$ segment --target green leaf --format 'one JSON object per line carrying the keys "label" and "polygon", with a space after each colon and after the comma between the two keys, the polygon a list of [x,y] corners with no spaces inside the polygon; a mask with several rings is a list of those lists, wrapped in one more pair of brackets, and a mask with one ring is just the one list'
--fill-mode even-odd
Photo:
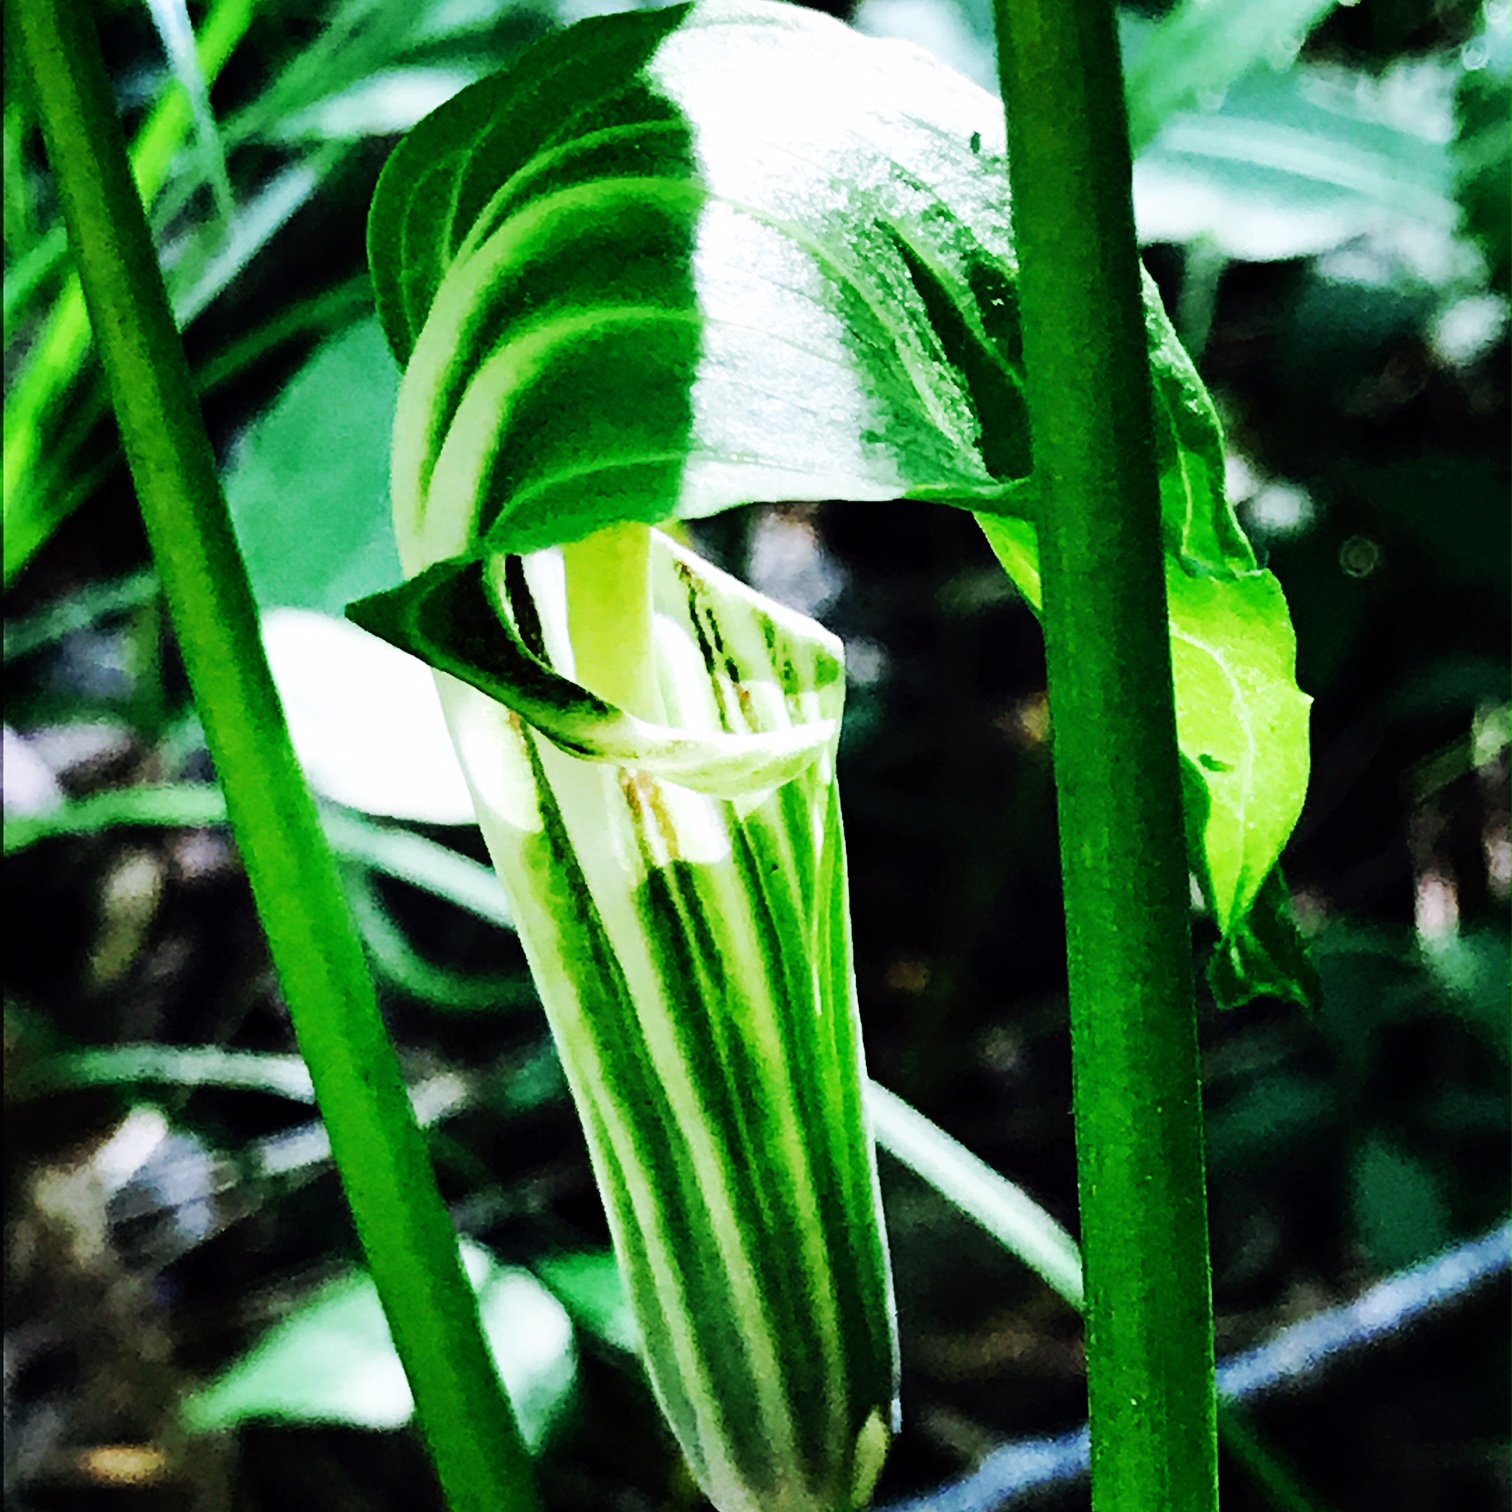
{"label": "green leaf", "polygon": [[[1317,1000],[1314,974],[1290,919],[1289,902],[1275,869],[1306,792],[1309,700],[1295,684],[1295,640],[1280,585],[1271,573],[1257,570],[1229,578],[1194,575],[1168,557],[1166,574],[1177,718],[1190,862],[1223,937],[1209,979],[1220,1006],[1231,1007],[1262,994],[1287,997],[1308,1005]],[[981,516],[979,521],[998,558],[1037,612],[1041,600],[1033,526],[1028,523]],[[1210,465],[1187,466],[1183,474],[1195,489],[1221,489],[1221,475]],[[1252,915],[1273,876],[1263,907]]]}
{"label": "green leaf", "polygon": [[1401,65],[1380,81],[1342,69],[1301,63],[1284,72],[1260,66],[1235,82],[1215,109],[1180,111],[1171,116],[1135,166],[1134,196],[1142,242],[1202,240],[1229,257],[1264,262],[1325,252],[1365,233],[1413,234],[1420,243],[1426,230],[1450,241],[1459,213],[1452,196],[1452,161],[1439,121],[1447,116],[1453,69],[1435,60]]}
{"label": "green leaf", "polygon": [[[4,577],[8,585],[83,495],[76,474],[86,471],[66,438],[81,409],[91,409],[97,400],[76,395],[67,409],[71,425],[60,433],[53,427],[61,397],[77,377],[89,346],[90,332],[82,291],[75,275],[67,274],[42,331],[30,335],[24,357],[10,345],[16,317],[62,265],[68,244],[59,224],[17,265],[11,265],[9,239],[5,284],[5,326],[8,351],[5,400]],[[145,204],[153,207],[165,185],[178,181],[187,197],[202,187],[203,155],[180,151],[191,120],[190,96],[171,84],[160,91],[130,150],[133,176]],[[194,69],[206,85],[212,83],[249,28],[253,9],[239,0],[221,0],[202,20]],[[200,234],[223,250],[221,288],[261,244],[238,234],[228,249],[221,224],[211,222]],[[180,319],[189,318],[179,302],[186,289],[175,264],[165,271]],[[25,174],[7,171],[7,187]]]}
{"label": "green leaf", "polygon": [[214,1087],[258,1091],[305,1103],[313,1103],[314,1095],[309,1073],[302,1059],[296,1055],[226,1050],[218,1046],[182,1046],[139,1044],[86,1049],[52,1055],[35,1064],[21,1068],[7,1094],[24,1099],[59,1089],[81,1086],[134,1086],[160,1084],[183,1088]]}
{"label": "green leaf", "polygon": [[559,1254],[546,1257],[536,1267],[541,1281],[563,1304],[577,1325],[599,1340],[624,1353],[639,1354],[641,1347],[640,1334],[620,1267],[612,1250]]}
{"label": "green leaf", "polygon": [[[466,90],[408,137],[384,171],[369,226],[379,316],[408,371],[396,438],[395,499],[410,570],[457,553],[480,534],[506,550],[533,550],[619,520],[696,516],[757,498],[930,496],[1005,501],[1015,478],[993,476],[968,388],[944,357],[927,308],[935,286],[947,289],[986,365],[1005,365],[973,290],[1011,319],[1011,262],[1001,196],[1002,122],[994,101],[915,52],[868,41],[813,13],[774,7],[709,6],[595,20],[539,45],[509,74]],[[996,448],[1026,470],[1021,404],[1008,380],[1019,444]],[[418,519],[431,496],[447,499],[444,518]]]}
{"label": "green leaf", "polygon": [[1467,66],[1456,89],[1454,155],[1457,169],[1455,193],[1462,210],[1464,228],[1480,247],[1485,258],[1491,286],[1506,296],[1512,289],[1512,191],[1509,187],[1509,159],[1512,155],[1512,127],[1509,123],[1509,101],[1512,97],[1512,85],[1509,81],[1509,37],[1512,26],[1506,7],[1486,5],[1483,10],[1484,23],[1481,34],[1467,45],[1461,58],[1474,57],[1477,67]]}
{"label": "green leaf", "polygon": [[1421,1159],[1382,1134],[1375,1134],[1363,1141],[1355,1153],[1352,1171],[1354,1217],[1359,1239],[1382,1271],[1399,1270],[1444,1248],[1452,1238],[1448,1209],[1438,1180],[1431,1168]]}
{"label": "green leaf", "polygon": [[225,148],[210,103],[208,82],[200,64],[193,29],[184,0],[148,0],[148,9],[163,45],[173,72],[190,103],[198,152],[202,162],[202,171],[213,192],[218,214],[225,229],[234,218],[235,206],[227,166]]}
{"label": "green leaf", "polygon": [[[344,1423],[371,1429],[397,1428],[411,1419],[413,1401],[370,1276],[355,1269],[315,1290],[292,1314],[273,1327],[249,1353],[188,1399],[184,1411],[189,1428],[198,1432],[220,1431],[248,1420]],[[478,1300],[484,1329],[527,1445],[538,1453],[576,1384],[576,1360],[569,1317],[560,1303],[528,1272],[499,1265],[483,1247],[464,1241],[463,1259]]]}
{"label": "green leaf", "polygon": [[234,452],[225,480],[227,497],[256,598],[262,607],[284,606],[317,610],[339,616],[346,601],[391,583],[400,573],[387,514],[387,449],[398,389],[398,373],[374,321],[363,321],[325,343],[289,385],[275,405],[249,428]]}
{"label": "green leaf", "polygon": [[1290,999],[1309,1009],[1316,1008],[1322,996],[1321,980],[1293,916],[1290,895],[1279,865],[1269,873],[1248,912],[1230,930],[1208,963],[1207,979],[1218,1006],[1226,1010],[1263,996]]}
{"label": "green leaf", "polygon": [[44,813],[7,818],[4,828],[4,854],[10,856],[51,837],[89,835],[124,825],[194,828],[227,823],[225,800],[218,788],[208,784],[184,784],[168,786],[146,786],[108,791],[64,803]]}
{"label": "green leaf", "polygon": [[[1308,774],[1308,699],[1295,685],[1295,639],[1280,584],[1271,573],[1257,569],[1252,551],[1225,498],[1223,437],[1212,403],[1152,294],[1147,306],[1161,476],[1168,610],[1189,852],[1192,868],[1223,937],[1209,980],[1221,1006],[1234,1006],[1262,993],[1313,1003],[1316,986],[1282,888],[1254,920],[1249,918],[1300,814]],[[999,560],[1037,613],[1041,602],[1035,528],[1029,521],[977,516]]]}
{"label": "green leaf", "polygon": [[[370,249],[380,320],[406,370],[396,429],[394,487],[402,554],[411,573],[476,547],[522,552],[580,537],[615,521],[694,516],[755,499],[931,497],[1010,517],[1027,509],[1028,450],[998,105],[917,50],[867,39],[793,6],[711,3],[593,21],[535,47],[513,71],[464,90],[401,143],[382,176],[370,220]],[[1195,570],[1229,576],[1255,564],[1221,489],[1187,472],[1222,470],[1221,440],[1209,400],[1148,284],[1149,349],[1157,383],[1167,534]]]}
{"label": "green leaf", "polygon": [[1291,1160],[1315,1160],[1317,1147],[1343,1115],[1337,1091],[1320,1078],[1281,1071],[1251,1080],[1232,1098],[1214,1107],[1207,1116],[1207,1152],[1212,1171],[1219,1173],[1274,1169]]}
{"label": "green leaf", "polygon": [[1163,124],[1177,112],[1221,95],[1256,64],[1289,63],[1311,29],[1334,8],[1334,0],[1184,0],[1141,37],[1125,72],[1131,144],[1136,155],[1155,138]]}
{"label": "green leaf", "polygon": [[346,890],[363,943],[377,972],[399,989],[438,1008],[467,1012],[496,1012],[537,1002],[529,977],[480,976],[435,964],[416,950],[398,923],[391,917],[371,879],[352,867],[346,875]]}
{"label": "green leaf", "polygon": [[[471,550],[475,541],[522,552],[581,537],[615,521],[697,516],[756,499],[926,497],[1007,515],[1023,512],[1030,469],[1006,203],[1001,112],[993,98],[914,49],[872,41],[796,7],[715,3],[594,21],[536,46],[513,71],[464,90],[401,143],[381,178],[370,220],[370,250],[380,318],[406,373],[395,436],[394,492],[401,553],[410,572]],[[1164,461],[1222,465],[1216,420],[1151,288],[1147,292]],[[1168,487],[1167,527],[1195,567],[1222,575],[1254,564],[1220,489],[1201,495]]]}
{"label": "green leaf", "polygon": [[361,862],[372,870],[444,898],[480,918],[505,929],[513,928],[505,897],[493,872],[486,866],[424,836],[402,828],[368,822],[360,817],[329,809],[322,812],[324,826],[336,852],[345,859]]}
{"label": "green leaf", "polygon": [[419,663],[345,621],[306,609],[267,610],[262,617],[262,639],[297,756],[313,789],[323,797],[364,813],[437,825],[471,824],[472,804],[446,730],[432,676]]}
{"label": "green leaf", "polygon": [[1491,1044],[1504,1062],[1512,1051],[1512,1027],[1507,1010],[1508,983],[1512,973],[1508,939],[1504,932],[1484,928],[1458,931],[1447,936],[1419,938],[1418,953],[1444,995],[1445,1006],[1460,1017]]}
{"label": "green leaf", "polygon": [[141,608],[156,601],[161,592],[156,574],[151,568],[144,568],[122,579],[88,583],[24,619],[6,619],[3,631],[3,660],[8,664],[55,644],[74,632],[88,628],[105,618]]}
{"label": "green leaf", "polygon": [[[1032,601],[1038,594],[1030,470],[1003,172],[1002,114],[994,100],[912,48],[865,39],[822,17],[781,5],[712,3],[594,21],[536,46],[512,72],[469,88],[420,125],[392,156],[375,197],[369,236],[380,319],[406,369],[395,433],[394,499],[405,569],[435,571],[387,601],[370,600],[361,623],[478,685],[479,657],[441,659],[419,622],[461,623],[463,578],[483,568],[433,565],[486,552],[529,552],[622,521],[699,515],[756,499],[927,497],[977,509],[1008,571]],[[1306,787],[1305,701],[1295,688],[1290,625],[1278,585],[1256,562],[1223,491],[1223,436],[1209,397],[1146,284],[1182,747],[1200,773],[1206,809],[1198,866],[1228,942],[1242,954],[1238,925],[1277,859]],[[470,623],[498,623],[474,584]]]}
{"label": "green leaf", "polygon": [[1208,902],[1226,937],[1250,910],[1296,822],[1306,789],[1308,700],[1294,685],[1295,642],[1280,586],[1272,574],[1258,572],[1233,580],[1200,578],[1168,566],[1167,585],[1177,699],[1178,740],[1185,759],[1198,771],[1208,799],[1201,851],[1193,859]]}

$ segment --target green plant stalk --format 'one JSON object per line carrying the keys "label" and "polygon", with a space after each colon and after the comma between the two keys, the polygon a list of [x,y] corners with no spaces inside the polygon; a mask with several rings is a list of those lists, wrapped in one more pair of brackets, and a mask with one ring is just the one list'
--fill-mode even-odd
{"label": "green plant stalk", "polygon": [[650,582],[651,527],[627,522],[607,528],[563,548],[569,630],[579,683],[642,719],[659,722],[662,716],[651,651],[652,605]]}
{"label": "green plant stalk", "polygon": [[296,761],[258,637],[257,618],[140,201],[134,188],[96,37],[84,8],[56,0],[20,0],[14,9],[64,214],[155,558],[233,825],[352,1210],[448,1501],[455,1512],[536,1512],[529,1461],[482,1335],[475,1300],[461,1267],[456,1237],[439,1195],[314,804]]}
{"label": "green plant stalk", "polygon": [[[90,326],[77,273],[70,273],[5,406],[6,445],[3,473],[5,536],[4,579],[7,586],[51,534],[62,513],[42,507],[27,485],[41,455],[43,428],[58,399],[73,381],[89,347]],[[149,204],[156,198],[192,124],[192,108],[186,90],[171,82],[155,105],[130,151],[131,172],[141,198]],[[219,0],[199,32],[198,55],[206,86],[212,84],[251,22],[253,0]]]}
{"label": "green plant stalk", "polygon": [[1215,1396],[1199,1073],[1191,972],[1188,886],[1159,527],[1158,479],[1130,185],[1130,159],[1113,7],[1102,0],[996,0],[1035,468],[1042,512],[1038,520],[1067,928],[1082,1237],[1086,1266],[1093,1503],[1105,1512],[1202,1512],[1217,1506]]}

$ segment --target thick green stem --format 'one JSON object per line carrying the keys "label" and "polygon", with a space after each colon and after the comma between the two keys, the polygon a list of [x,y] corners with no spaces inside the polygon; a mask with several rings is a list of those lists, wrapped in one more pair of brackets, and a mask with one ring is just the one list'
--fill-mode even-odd
{"label": "thick green stem", "polygon": [[87,8],[67,0],[19,0],[14,8],[71,242],[158,570],[243,858],[354,1216],[448,1501],[455,1512],[536,1512],[530,1465],[483,1338],[474,1299],[382,1019],[332,856],[292,748],[259,640],[258,621],[140,201],[132,183],[109,86]]}
{"label": "thick green stem", "polygon": [[1086,1265],[1094,1507],[1109,1512],[1201,1512],[1217,1505],[1211,1312],[1198,1058],[1190,964],[1189,911],[1149,379],[1130,193],[1130,162],[1114,11],[1109,0],[996,0],[1036,477],[1041,485],[1040,549],[1067,923],[1083,1253]]}
{"label": "thick green stem", "polygon": [[589,690],[646,720],[660,720],[660,703],[652,656],[652,609],[650,587],[650,527],[634,523],[620,523],[563,547],[566,575],[569,633],[573,648],[577,680]]}

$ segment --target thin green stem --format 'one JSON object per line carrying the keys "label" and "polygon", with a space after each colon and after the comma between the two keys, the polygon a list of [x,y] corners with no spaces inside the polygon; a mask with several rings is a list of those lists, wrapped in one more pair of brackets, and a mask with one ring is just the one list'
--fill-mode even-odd
{"label": "thin green stem", "polygon": [[651,652],[652,612],[650,589],[650,527],[632,522],[609,526],[581,541],[564,546],[569,630],[580,684],[643,719],[658,720],[660,704]]}
{"label": "thin green stem", "polygon": [[292,748],[258,637],[257,617],[140,200],[133,185],[108,83],[87,8],[60,0],[19,0],[14,10],[72,246],[157,566],[238,842],[355,1220],[446,1496],[455,1512],[537,1512],[528,1458],[481,1333],[477,1308],[383,1022],[330,850]]}
{"label": "thin green stem", "polygon": [[1088,1299],[1088,1361],[1094,1507],[1110,1512],[1202,1512],[1218,1505],[1212,1337],[1199,1074],[1190,960],[1188,887],[1159,523],[1158,481],[1139,274],[1130,197],[1130,160],[1114,12],[1110,0],[996,0],[1034,454],[1043,512],[1038,521],[1067,926],[1082,1236]]}

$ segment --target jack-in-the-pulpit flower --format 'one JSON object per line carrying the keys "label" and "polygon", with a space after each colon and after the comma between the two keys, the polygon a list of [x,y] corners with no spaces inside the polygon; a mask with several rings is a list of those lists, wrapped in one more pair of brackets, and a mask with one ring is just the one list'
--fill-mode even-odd
{"label": "jack-in-the-pulpit flower", "polygon": [[656,1393],[699,1482],[720,1512],[847,1512],[867,1504],[896,1421],[896,1348],[891,1286],[868,1120],[851,960],[844,851],[834,767],[844,685],[839,643],[821,627],[769,601],[653,531],[650,544],[651,657],[662,722],[655,725],[599,698],[577,683],[562,551],[449,559],[420,572],[403,588],[356,606],[355,619],[438,668],[441,697],[493,861],[502,880],[579,1110]]}

